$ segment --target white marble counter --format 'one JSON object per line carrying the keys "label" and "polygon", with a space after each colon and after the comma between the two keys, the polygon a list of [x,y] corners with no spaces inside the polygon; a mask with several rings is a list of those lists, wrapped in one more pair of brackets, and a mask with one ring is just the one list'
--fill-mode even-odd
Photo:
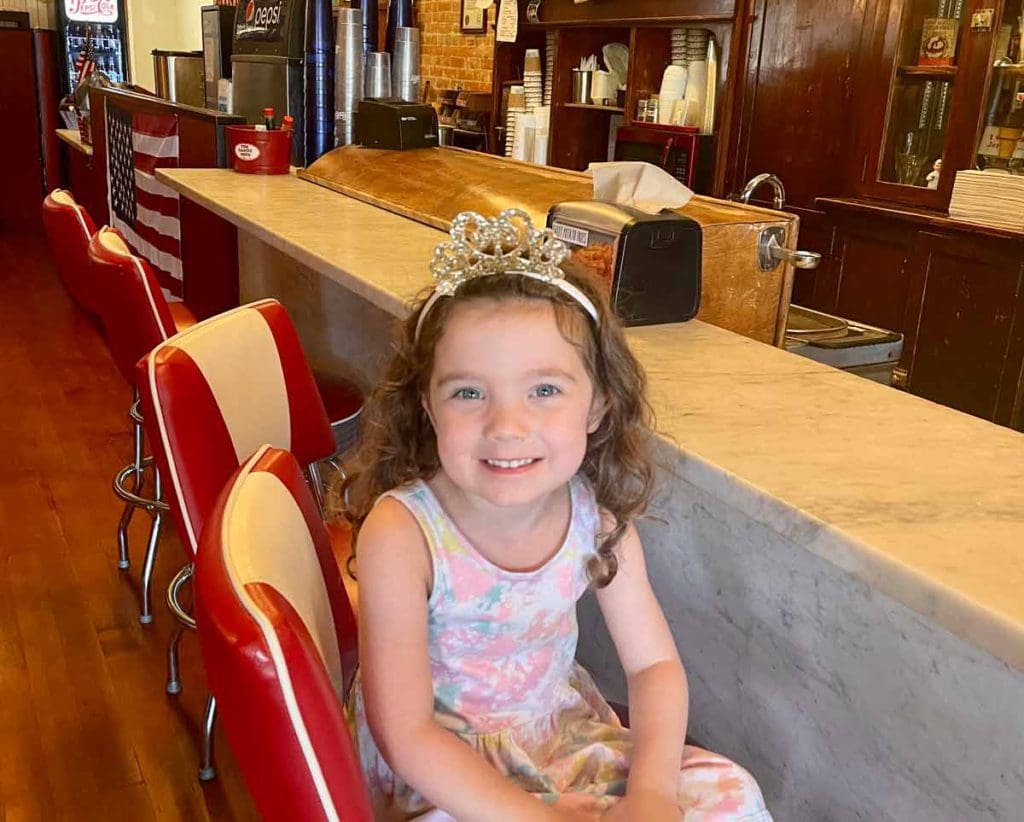
{"label": "white marble counter", "polygon": [[[691,731],[700,743],[738,759],[758,777],[775,817],[786,822],[1008,820],[1018,818],[1024,778],[1019,750],[1024,722],[1024,436],[697,321],[681,325],[629,329],[628,337],[647,371],[660,434],[676,447],[662,448],[665,471],[653,518],[640,524],[653,582],[687,666],[691,685]],[[281,295],[315,358],[335,354],[366,376],[376,372],[392,317],[405,314],[405,301],[431,282],[425,265],[442,233],[291,177],[247,177],[220,170],[163,170],[157,174],[175,188],[239,227],[240,286],[243,299]],[[583,601],[579,654],[609,698],[625,699],[621,670],[593,602]]]}
{"label": "white marble counter", "polygon": [[[727,500],[744,512],[1017,669],[1024,670],[1024,435],[698,322],[631,329],[628,335],[647,371],[660,432],[683,452],[685,478]],[[283,253],[352,290],[393,315],[404,314],[405,301],[431,282],[425,264],[443,233],[287,175],[249,177],[225,170],[161,169],[158,178]]]}

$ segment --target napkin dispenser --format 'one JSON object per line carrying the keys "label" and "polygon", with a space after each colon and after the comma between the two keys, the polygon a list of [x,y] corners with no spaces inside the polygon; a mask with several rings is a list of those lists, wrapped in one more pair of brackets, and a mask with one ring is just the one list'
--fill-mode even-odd
{"label": "napkin dispenser", "polygon": [[606,201],[575,201],[556,204],[548,211],[547,226],[571,249],[573,259],[593,270],[609,283],[612,307],[626,325],[634,326],[681,322],[693,318],[699,309],[701,290],[702,229],[696,221],[673,212],[652,215],[631,207]]}
{"label": "napkin dispenser", "polygon": [[438,121],[435,109],[431,105],[408,102],[393,98],[368,98],[360,101],[355,120],[356,142],[365,147],[392,150],[403,150],[428,147],[437,147],[439,143]]}

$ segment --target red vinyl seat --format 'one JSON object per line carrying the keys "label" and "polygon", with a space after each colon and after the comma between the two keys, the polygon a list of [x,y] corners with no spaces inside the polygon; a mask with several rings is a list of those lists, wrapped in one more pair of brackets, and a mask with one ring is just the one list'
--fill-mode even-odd
{"label": "red vinyl seat", "polygon": [[[276,300],[263,300],[210,317],[157,346],[138,362],[137,379],[149,438],[154,447],[160,472],[168,483],[170,509],[191,560],[195,558],[201,536],[219,493],[240,465],[264,443],[292,452],[310,476],[319,503],[323,505],[317,463],[335,455],[336,447],[329,420],[297,334],[285,309]],[[179,592],[192,576],[191,562],[172,580],[167,603],[185,627],[194,627],[194,622],[178,601]],[[210,699],[204,724],[203,779],[212,778],[212,727],[216,701]],[[181,635],[180,629],[173,637],[168,656],[168,693],[179,693],[177,650]]]}
{"label": "red vinyl seat", "polygon": [[119,568],[129,568],[127,529],[134,510],[142,507],[153,516],[143,568],[140,619],[144,624],[152,621],[151,584],[163,515],[167,508],[162,496],[162,477],[155,471],[153,497],[142,497],[145,469],[153,465],[153,458],[143,456],[142,419],[138,410],[138,396],[134,383],[136,362],[154,346],[176,333],[181,328],[195,324],[195,318],[183,304],[177,303],[171,310],[147,261],[133,254],[117,229],[103,227],[86,243],[91,293],[96,296],[95,304],[108,348],[121,373],[133,388],[134,399],[130,412],[133,428],[133,459],[114,479],[114,491],[126,502],[118,528]]}
{"label": "red vinyl seat", "polygon": [[196,613],[200,646],[210,688],[221,706],[222,723],[244,779],[263,819],[371,821],[374,815],[343,714],[342,701],[356,665],[356,623],[326,531],[296,458],[290,452],[263,446],[236,471],[207,516],[196,564]]}
{"label": "red vinyl seat", "polygon": [[92,315],[99,315],[99,296],[92,281],[88,259],[88,248],[90,240],[96,232],[95,224],[85,209],[77,204],[70,192],[60,189],[56,189],[44,198],[42,209],[42,217],[50,248],[56,262],[59,275],[66,288],[76,302]]}

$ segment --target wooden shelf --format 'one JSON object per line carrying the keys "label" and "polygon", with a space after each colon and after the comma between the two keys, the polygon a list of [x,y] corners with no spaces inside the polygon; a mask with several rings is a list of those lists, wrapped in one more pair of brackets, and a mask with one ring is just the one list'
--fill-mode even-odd
{"label": "wooden shelf", "polygon": [[560,104],[565,108],[601,111],[612,113],[624,113],[626,110],[622,107],[609,106],[592,104],[566,103]]}
{"label": "wooden shelf", "polygon": [[911,77],[919,77],[937,79],[950,79],[954,78],[957,72],[957,66],[928,66],[906,65],[898,67],[897,72],[900,76]]}
{"label": "wooden shelf", "polygon": [[1024,76],[1024,64],[1020,63],[1015,64],[994,65],[993,70],[1001,73],[1006,76]]}

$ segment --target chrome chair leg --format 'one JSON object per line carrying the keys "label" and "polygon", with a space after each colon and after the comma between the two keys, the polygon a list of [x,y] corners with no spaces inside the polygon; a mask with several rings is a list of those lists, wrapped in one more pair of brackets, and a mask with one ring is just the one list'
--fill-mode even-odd
{"label": "chrome chair leg", "polygon": [[181,686],[179,666],[179,648],[180,642],[185,630],[185,626],[179,625],[172,636],[168,649],[168,678],[166,688],[166,692],[171,695],[178,695],[181,691]]}
{"label": "chrome chair leg", "polygon": [[[142,606],[139,619],[142,624],[148,624],[152,622],[153,618],[151,603],[151,587],[164,511],[159,508],[155,508],[151,510],[153,517],[141,576],[142,590],[141,594]],[[162,502],[162,479],[158,470],[154,470],[155,478],[155,500]]]}
{"label": "chrome chair leg", "polygon": [[216,777],[216,772],[213,762],[214,730],[216,715],[216,701],[214,695],[209,693],[203,723],[203,748],[201,765],[199,771],[199,780],[204,781],[210,781]]}
{"label": "chrome chair leg", "polygon": [[309,484],[318,507],[322,519],[326,515],[325,506],[325,497],[326,491],[323,477],[319,464],[315,462],[308,464],[307,470],[309,477]]}
{"label": "chrome chair leg", "polygon": [[168,678],[166,688],[168,694],[178,694],[181,690],[179,658],[179,648],[181,639],[185,629],[195,629],[195,621],[180,603],[179,598],[180,591],[191,579],[194,568],[190,562],[180,570],[171,581],[167,590],[167,604],[172,613],[179,621],[179,625],[172,637],[168,647]]}
{"label": "chrome chair leg", "polygon": [[[136,397],[131,407],[129,414],[132,421],[133,435],[133,461],[130,467],[130,472],[132,479],[131,493],[137,497],[142,490],[144,481],[143,466],[143,439],[142,418],[138,410],[137,390]],[[117,532],[118,554],[118,568],[123,570],[130,567],[130,561],[128,547],[128,528],[133,514],[137,506],[130,501],[126,501],[119,523]]]}

